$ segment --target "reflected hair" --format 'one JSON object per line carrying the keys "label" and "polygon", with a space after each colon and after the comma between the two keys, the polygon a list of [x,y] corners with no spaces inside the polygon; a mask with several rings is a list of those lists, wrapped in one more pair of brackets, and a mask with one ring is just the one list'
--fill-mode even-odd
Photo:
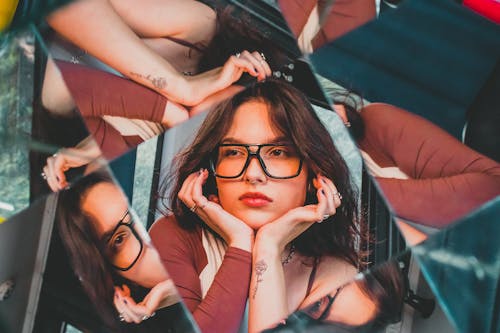
{"label": "reflected hair", "polygon": [[80,179],[68,189],[63,190],[59,192],[58,203],[56,215],[56,226],[63,244],[69,256],[70,261],[75,274],[79,279],[84,290],[106,325],[114,331],[124,331],[117,319],[118,314],[113,304],[114,290],[115,283],[120,285],[124,283],[130,286],[132,293],[143,292],[141,287],[117,274],[103,256],[103,250],[96,232],[92,218],[82,210],[82,202],[90,189],[101,183],[109,183],[115,185],[108,172],[102,170],[92,173]]}
{"label": "reflected hair", "polygon": [[[335,214],[322,223],[315,223],[293,241],[297,250],[304,255],[318,259],[325,255],[334,256],[345,260],[358,267],[359,259],[355,245],[359,235],[357,206],[357,191],[351,180],[348,168],[333,142],[329,133],[323,125],[304,94],[289,84],[275,79],[270,79],[265,81],[256,83],[231,98],[223,102],[210,112],[200,128],[192,144],[175,157],[169,178],[161,186],[162,197],[170,204],[170,208],[181,226],[188,229],[198,225],[208,228],[197,215],[190,211],[177,196],[186,177],[202,168],[210,169],[210,158],[229,129],[237,109],[243,104],[250,101],[260,101],[268,105],[270,122],[276,131],[289,138],[296,147],[299,154],[310,172],[308,182],[312,191],[308,191],[305,204],[317,203],[316,191],[312,185],[312,178],[319,173],[333,180],[338,190],[343,196],[342,203]],[[203,189],[205,196],[217,193],[215,177],[211,172]]]}

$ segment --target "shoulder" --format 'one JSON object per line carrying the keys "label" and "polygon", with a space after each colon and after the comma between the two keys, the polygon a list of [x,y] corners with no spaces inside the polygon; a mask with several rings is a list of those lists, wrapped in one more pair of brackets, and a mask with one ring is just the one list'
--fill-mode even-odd
{"label": "shoulder", "polygon": [[330,256],[321,258],[318,264],[316,274],[310,294],[306,298],[302,303],[301,308],[306,307],[317,301],[326,295],[334,293],[341,286],[353,280],[358,272],[356,267],[342,259]]}
{"label": "shoulder", "polygon": [[149,234],[154,245],[159,249],[168,245],[175,246],[185,247],[191,244],[195,244],[201,242],[201,230],[199,226],[191,230],[187,230],[181,227],[179,222],[173,214],[168,216],[164,216],[154,222],[149,230]]}

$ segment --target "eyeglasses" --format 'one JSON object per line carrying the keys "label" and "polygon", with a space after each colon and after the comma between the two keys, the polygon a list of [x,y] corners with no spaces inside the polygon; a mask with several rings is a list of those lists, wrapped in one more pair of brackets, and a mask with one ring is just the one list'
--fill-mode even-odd
{"label": "eyeglasses", "polygon": [[[300,173],[302,168],[302,160],[299,156],[294,146],[290,144],[218,144],[217,156],[214,156],[211,160],[211,167],[216,177],[223,178],[237,178],[241,176],[247,168],[250,163],[252,157],[257,158],[263,171],[268,177],[276,179],[285,179],[297,177]],[[252,152],[251,147],[258,148]]]}
{"label": "eyeglasses", "polygon": [[[106,257],[110,264],[116,269],[122,271],[126,271],[132,268],[139,258],[143,249],[143,242],[134,227],[135,222],[132,217],[129,211],[127,210],[124,215],[119,221],[108,240],[105,241],[105,251]],[[125,222],[126,217],[129,217],[129,221]]]}

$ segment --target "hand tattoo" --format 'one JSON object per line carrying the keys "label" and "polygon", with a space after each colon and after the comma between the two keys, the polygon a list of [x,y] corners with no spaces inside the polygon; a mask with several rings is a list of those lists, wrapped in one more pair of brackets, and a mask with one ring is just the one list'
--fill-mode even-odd
{"label": "hand tattoo", "polygon": [[255,273],[257,276],[256,284],[254,290],[252,298],[255,299],[257,291],[258,285],[258,283],[263,281],[263,279],[262,277],[264,273],[267,269],[268,267],[264,260],[259,260],[255,265]]}
{"label": "hand tattoo", "polygon": [[165,78],[161,77],[154,77],[149,74],[146,76],[143,75],[138,73],[132,72],[129,74],[138,78],[143,79],[150,81],[155,88],[159,89],[163,89],[167,87],[167,82]]}

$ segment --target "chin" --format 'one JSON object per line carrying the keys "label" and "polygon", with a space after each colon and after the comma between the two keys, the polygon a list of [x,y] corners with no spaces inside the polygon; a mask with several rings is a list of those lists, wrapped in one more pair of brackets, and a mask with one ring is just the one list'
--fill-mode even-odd
{"label": "chin", "polygon": [[237,217],[254,230],[256,231],[257,230],[264,225],[265,225],[273,221],[279,217],[274,214],[269,214],[269,212],[261,212],[258,211],[254,212],[248,212]]}

